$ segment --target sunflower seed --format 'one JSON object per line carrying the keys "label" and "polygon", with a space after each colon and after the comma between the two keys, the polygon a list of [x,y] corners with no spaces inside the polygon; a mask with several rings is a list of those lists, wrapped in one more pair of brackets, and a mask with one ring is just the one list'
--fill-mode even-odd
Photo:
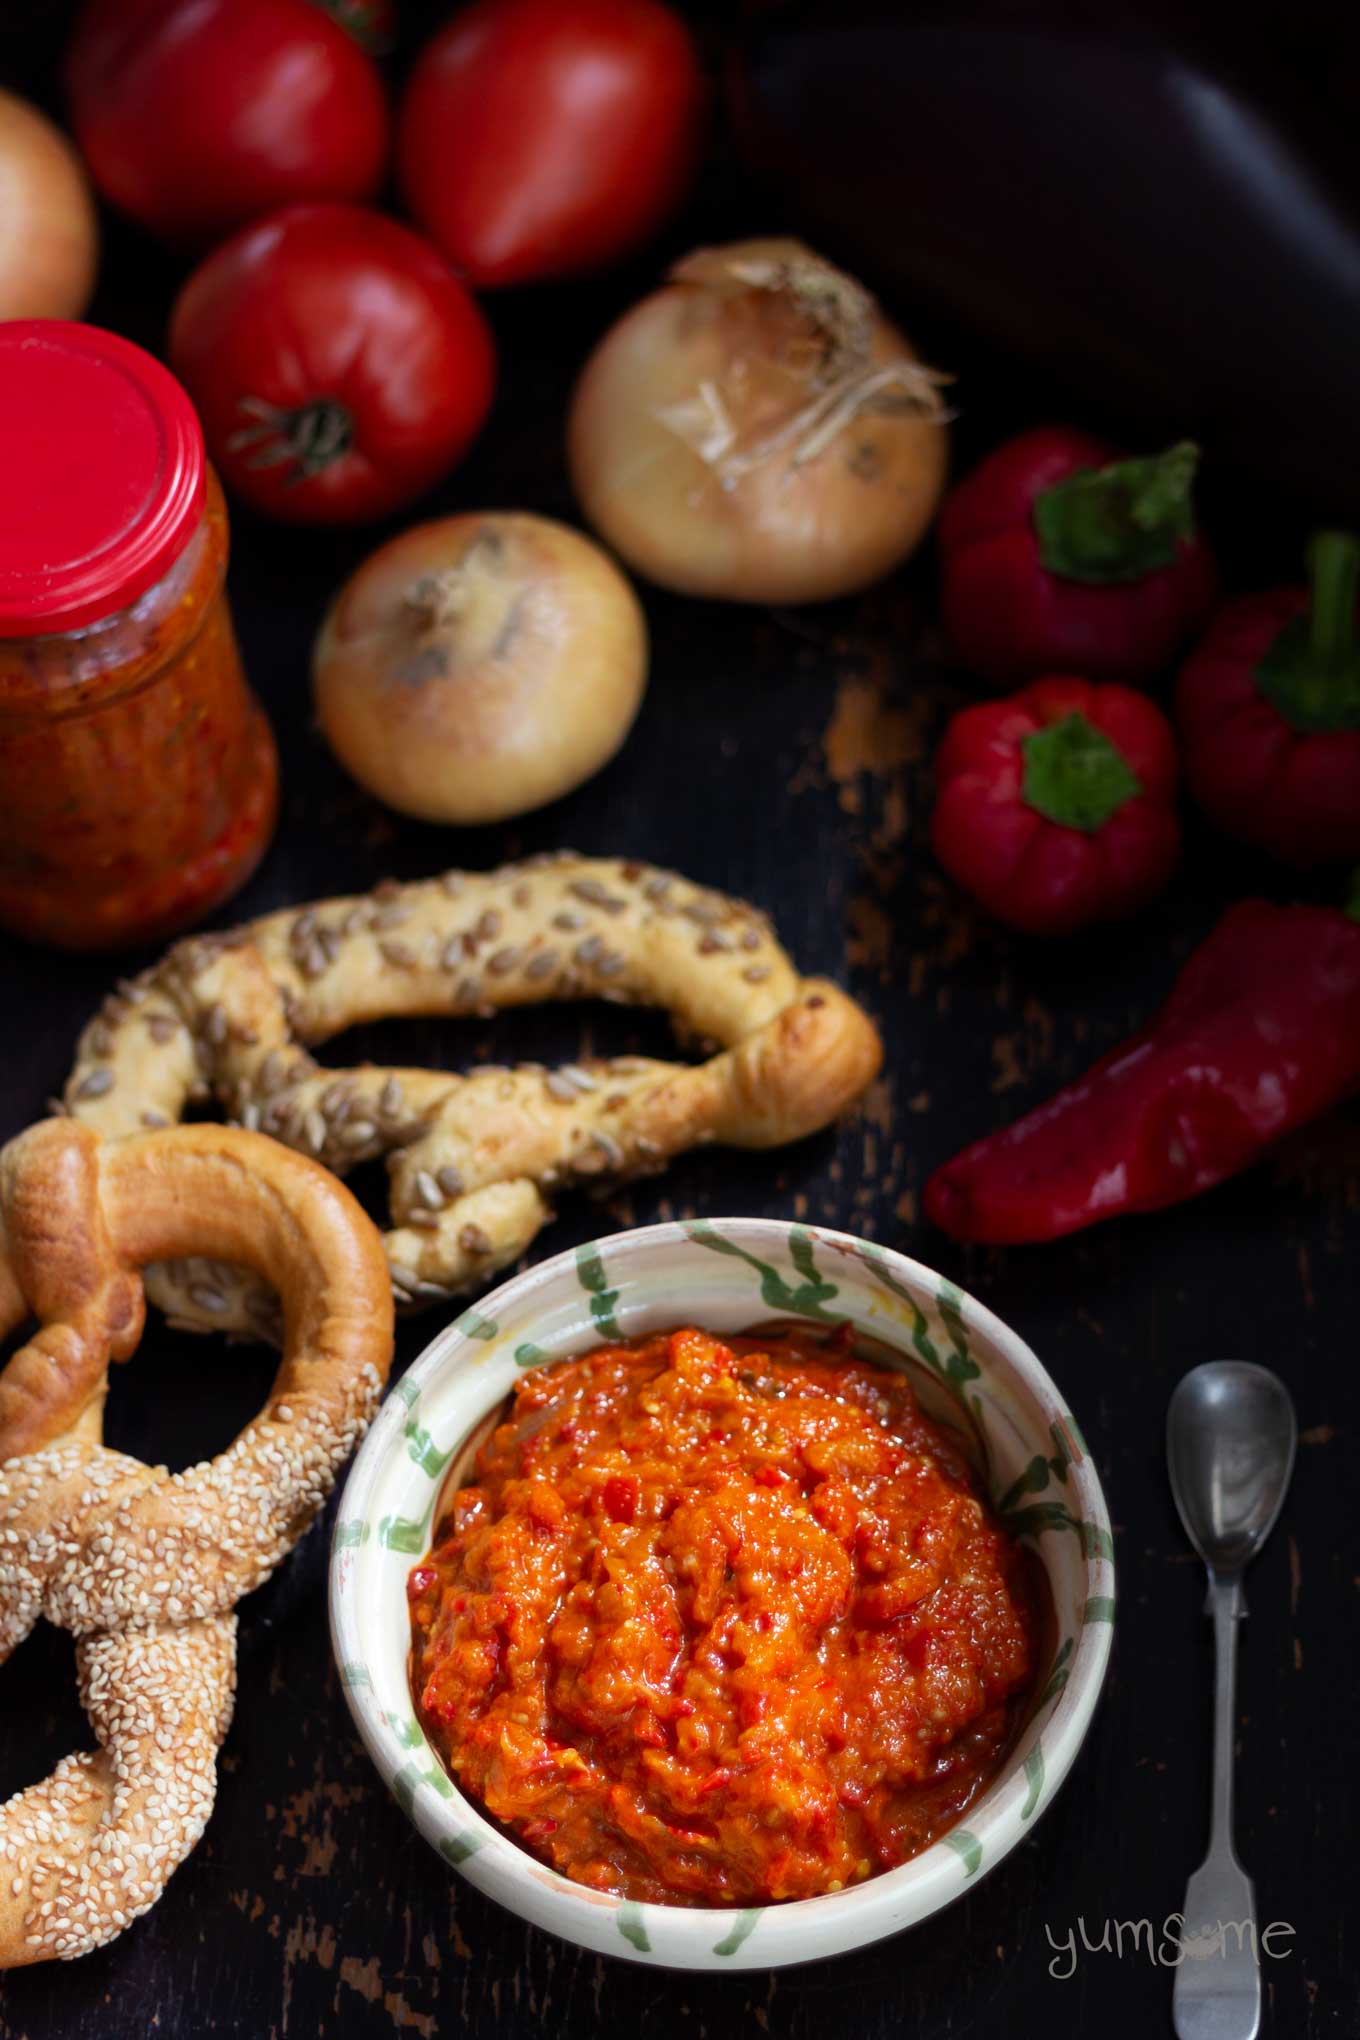
{"label": "sunflower seed", "polygon": [[416,1172],[414,1183],[415,1194],[428,1209],[435,1212],[442,1210],[445,1198],[436,1179],[429,1171],[423,1169]]}
{"label": "sunflower seed", "polygon": [[464,1190],[464,1180],[458,1169],[453,1164],[445,1164],[436,1171],[436,1180],[442,1192],[451,1199],[462,1195]]}
{"label": "sunflower seed", "polygon": [[163,1128],[169,1126],[171,1122],[167,1115],[154,1108],[145,1108],[140,1115],[142,1125],[152,1129]]}
{"label": "sunflower seed", "polygon": [[190,1299],[198,1308],[210,1312],[219,1313],[227,1309],[227,1298],[220,1290],[202,1282],[197,1282],[190,1285],[188,1293]]}
{"label": "sunflower seed", "polygon": [[560,1071],[551,1071],[545,1077],[545,1088],[552,1097],[562,1102],[573,1102],[578,1095],[575,1085]]}
{"label": "sunflower seed", "polygon": [[512,945],[496,951],[489,959],[486,966],[488,973],[493,976],[506,976],[518,967],[523,957],[523,951],[520,947]]}
{"label": "sunflower seed", "polygon": [[579,943],[573,952],[574,960],[584,966],[594,965],[605,953],[605,944],[601,935],[593,934]]}
{"label": "sunflower seed", "polygon": [[416,954],[409,944],[398,938],[390,938],[380,942],[378,946],[381,955],[392,967],[400,969],[409,969],[415,966],[417,959]]}
{"label": "sunflower seed", "polygon": [[92,1099],[105,1095],[114,1085],[114,1072],[106,1067],[91,1072],[81,1081],[72,1094],[74,1100]]}
{"label": "sunflower seed", "polygon": [[371,1120],[357,1120],[345,1125],[339,1136],[342,1146],[347,1149],[356,1149],[366,1145],[376,1139],[377,1129]]}
{"label": "sunflower seed", "polygon": [[456,969],[464,955],[464,938],[461,933],[456,933],[447,940],[440,952],[439,959],[440,968],[448,973]]}
{"label": "sunflower seed", "polygon": [[743,970],[742,976],[745,981],[754,984],[762,983],[771,976],[771,967],[767,965],[750,965]]}
{"label": "sunflower seed", "polygon": [[389,1075],[384,1083],[378,1099],[378,1111],[383,1118],[391,1118],[399,1114],[405,1101],[399,1080],[393,1075]]}
{"label": "sunflower seed", "polygon": [[618,913],[626,908],[626,901],[610,893],[601,881],[591,878],[581,878],[570,883],[568,890],[575,896],[610,913]]}
{"label": "sunflower seed", "polygon": [[552,916],[552,925],[560,930],[567,932],[576,932],[587,925],[587,917],[575,909],[565,909]]}
{"label": "sunflower seed", "polygon": [[626,969],[626,958],[618,952],[610,952],[599,959],[596,967],[599,975],[605,977],[617,976]]}
{"label": "sunflower seed", "polygon": [[503,924],[503,916],[497,909],[489,908],[482,913],[475,927],[475,932],[479,939],[490,942],[499,935]]}
{"label": "sunflower seed", "polygon": [[473,1223],[467,1223],[461,1229],[457,1238],[460,1248],[469,1255],[484,1255],[493,1251],[493,1242],[481,1227]]}
{"label": "sunflower seed", "polygon": [[526,964],[525,975],[531,981],[538,982],[550,976],[557,967],[559,953],[551,948],[537,953]]}
{"label": "sunflower seed", "polygon": [[162,1011],[154,1011],[147,1016],[146,1025],[152,1039],[157,1043],[163,1045],[169,1042],[177,1032],[179,1023],[168,1014]]}
{"label": "sunflower seed", "polygon": [[442,875],[439,881],[442,891],[450,898],[456,898],[463,892],[465,885],[465,874],[455,870],[449,870]]}

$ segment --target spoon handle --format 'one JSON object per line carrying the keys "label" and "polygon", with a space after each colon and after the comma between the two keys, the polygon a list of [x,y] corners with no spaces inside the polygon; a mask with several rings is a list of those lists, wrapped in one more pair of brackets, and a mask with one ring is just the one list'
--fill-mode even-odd
{"label": "spoon handle", "polygon": [[1260,2025],[1261,1997],[1254,1889],[1235,1855],[1232,1838],[1237,1623],[1244,1611],[1240,1577],[1210,1573],[1208,1606],[1214,1620],[1216,1677],[1210,1849],[1202,1867],[1188,1880],[1180,1956],[1173,1993],[1173,2021],[1178,2040],[1256,2040]]}
{"label": "spoon handle", "polygon": [[1214,1625],[1215,1661],[1215,1689],[1210,1844],[1208,1861],[1219,1857],[1236,1865],[1233,1837],[1235,1749],[1235,1708],[1238,1626],[1246,1611],[1240,1576],[1210,1573],[1206,1612],[1211,1614]]}

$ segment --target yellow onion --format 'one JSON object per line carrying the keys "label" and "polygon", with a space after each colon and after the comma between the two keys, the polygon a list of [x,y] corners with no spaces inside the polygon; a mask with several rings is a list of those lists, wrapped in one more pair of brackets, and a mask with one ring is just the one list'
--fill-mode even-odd
{"label": "yellow onion", "polygon": [[324,622],[313,654],[314,689],[319,718],[331,746],[355,779],[394,808],[429,821],[476,825],[521,814],[573,790],[617,752],[636,714],[647,676],[647,636],[641,608],[628,581],[597,545],[564,525],[525,512],[460,514],[411,528],[372,553],[339,592]]}
{"label": "yellow onion", "polygon": [[674,267],[666,284],[627,313],[599,343],[579,379],[569,419],[569,458],[575,491],[591,525],[627,563],[652,580],[686,594],[781,604],[821,600],[860,589],[887,574],[916,547],[929,525],[943,489],[948,458],[941,376],[924,366],[860,285],[797,241],[768,239],[697,251]]}
{"label": "yellow onion", "polygon": [[99,249],[95,208],[79,157],[60,130],[36,106],[0,89],[0,319],[76,318],[84,311],[93,289]]}

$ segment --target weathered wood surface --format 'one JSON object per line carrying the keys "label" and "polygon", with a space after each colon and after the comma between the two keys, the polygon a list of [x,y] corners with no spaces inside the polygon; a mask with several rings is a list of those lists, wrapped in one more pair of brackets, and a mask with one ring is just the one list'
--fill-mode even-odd
{"label": "weathered wood surface", "polygon": [[[963,1141],[1032,1104],[1141,1020],[1227,899],[1278,879],[1198,839],[1175,897],[1131,929],[1048,951],[1003,937],[967,911],[933,870],[924,842],[930,746],[961,688],[935,661],[928,565],[860,602],[807,613],[721,611],[650,595],[654,674],[642,718],[623,756],[588,789],[516,828],[452,835],[396,821],[349,786],[310,726],[307,651],[327,595],[373,536],[280,535],[239,519],[231,587],[248,663],[282,740],[286,805],[277,848],[231,915],[561,843],[657,860],[767,905],[802,966],[841,976],[877,1014],[888,1046],[887,1071],[853,1124],[783,1155],[695,1157],[602,1209],[569,1202],[539,1251],[670,1213],[795,1212],[906,1247],[975,1291],[1031,1341],[1072,1402],[1105,1479],[1118,1535],[1120,1602],[1113,1671],[1099,1718],[1072,1776],[1039,1830],[969,1896],[922,1928],[859,1955],[778,1975],[678,1977],[584,1955],[515,1921],[448,1872],[388,1798],[357,1741],[330,1665],[324,1606],[325,1528],[244,1609],[240,1695],[208,1836],[150,1916],[100,1955],[0,1981],[0,2036],[92,2040],[129,2035],[584,2037],[601,2031],[889,2038],[1169,2032],[1170,1973],[1134,1951],[1065,1954],[1069,1933],[1173,1913],[1204,1844],[1210,1661],[1200,1578],[1177,1528],[1161,1464],[1166,1398],[1186,1367],[1217,1354],[1267,1359],[1293,1387],[1302,1431],[1298,1477],[1279,1531],[1250,1581],[1241,1664],[1238,1849],[1256,1879],[1261,1916],[1296,1929],[1287,1957],[1264,1965],[1274,2032],[1287,2040],[1355,2031],[1356,1963],[1343,1931],[1355,1809],[1354,1619],[1355,1259],[1360,1243],[1360,1117],[1352,1110],[1198,1205],[1031,1252],[963,1252],[916,1222],[922,1179]],[[495,306],[507,356],[499,409],[480,451],[437,497],[438,506],[515,505],[571,514],[559,449],[563,395],[591,338],[655,266],[593,287]],[[263,1396],[266,1356],[174,1338],[157,1325],[113,1388],[111,1442],[176,1464],[219,1447]],[[110,978],[108,966],[1,947],[0,1136],[24,1126],[65,1076],[76,1033]],[[368,1030],[353,1050],[436,1064],[661,1039],[649,1022],[592,1009],[494,1026],[426,1023]],[[15,1790],[83,1738],[67,1639],[41,1632],[0,1673],[0,1793]],[[117,233],[99,316],[153,340],[174,272]],[[741,230],[768,218],[720,175],[674,243]],[[1024,408],[975,393],[964,445]],[[1249,575],[1264,556],[1261,530],[1244,522],[1230,568]],[[404,1327],[403,1365],[437,1326],[429,1318]]]}

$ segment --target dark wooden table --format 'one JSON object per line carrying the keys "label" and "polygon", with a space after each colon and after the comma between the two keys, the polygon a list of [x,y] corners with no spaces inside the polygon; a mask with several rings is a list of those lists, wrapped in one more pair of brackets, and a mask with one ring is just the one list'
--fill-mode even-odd
{"label": "dark wooden table", "polygon": [[[860,1954],[779,1974],[683,1977],[589,1956],[523,1925],[451,1875],[392,1804],[357,1741],[330,1662],[324,1602],[329,1517],[243,1610],[240,1691],[209,1831],[151,1914],[100,1954],[0,1981],[0,2035],[92,2040],[128,2035],[584,2037],[603,2029],[682,2035],[878,2036],[1151,2035],[1168,2032],[1172,1974],[1131,1943],[1131,1923],[1173,1914],[1205,1843],[1210,1656],[1200,1573],[1181,1539],[1162,1468],[1165,1403],[1180,1373],[1204,1358],[1240,1354],[1273,1364],[1294,1390],[1302,1435],[1298,1473],[1280,1528],[1250,1580],[1239,1697],[1239,1853],[1256,1878],[1261,1921],[1289,1922],[1265,1968],[1269,2031],[1285,2039],[1360,2031],[1355,1950],[1343,1932],[1356,1806],[1354,1495],[1346,1458],[1360,1419],[1353,1354],[1360,1211],[1360,1116],[1343,1113],[1247,1177],[1189,1207],[1035,1251],[964,1252],[917,1221],[921,1181],[965,1139],[1019,1114],[1146,1015],[1227,899],[1281,881],[1194,833],[1173,897],[1130,928],[1047,950],[1009,939],[971,913],[934,870],[925,842],[931,746],[963,687],[937,661],[929,559],[859,602],[794,613],[721,609],[648,594],[655,657],[647,702],[627,750],[595,783],[546,812],[499,831],[444,833],[396,820],[349,785],[311,726],[308,649],[327,596],[379,535],[280,534],[238,516],[231,589],[248,667],[279,732],[286,794],[274,851],[224,921],[315,896],[561,844],[655,860],[766,905],[804,968],[838,975],[877,1015],[888,1047],[886,1073],[853,1123],[785,1154],[694,1158],[600,1209],[571,1202],[540,1250],[672,1213],[798,1212],[905,1247],[975,1291],[1031,1341],[1077,1412],[1105,1480],[1118,1538],[1120,1598],[1113,1669],[1100,1714],[1072,1776],[1040,1828],[967,1897],[922,1927]],[[421,511],[501,504],[572,516],[559,444],[565,394],[591,340],[675,249],[773,223],[721,158],[666,247],[602,283],[496,302],[505,373],[496,413],[477,453]],[[269,1355],[174,1337],[157,1324],[113,1385],[110,1442],[177,1465],[220,1448],[263,1398]],[[0,1137],[39,1116],[115,966],[0,946]],[[354,1052],[435,1065],[661,1041],[647,1017],[585,1009],[496,1023],[419,1023],[366,1030]],[[74,1695],[70,1641],[44,1629],[0,1672],[0,1794],[39,1776],[88,1735]],[[156,345],[176,271],[126,230],[112,230],[97,318]],[[1222,506],[1230,578],[1288,570],[1294,526],[1236,518],[1228,488]],[[962,388],[961,455],[1030,414],[985,359]],[[0,44],[13,74],[43,89],[53,16],[39,7]],[[438,1328],[438,1314],[402,1326],[399,1366]]]}

